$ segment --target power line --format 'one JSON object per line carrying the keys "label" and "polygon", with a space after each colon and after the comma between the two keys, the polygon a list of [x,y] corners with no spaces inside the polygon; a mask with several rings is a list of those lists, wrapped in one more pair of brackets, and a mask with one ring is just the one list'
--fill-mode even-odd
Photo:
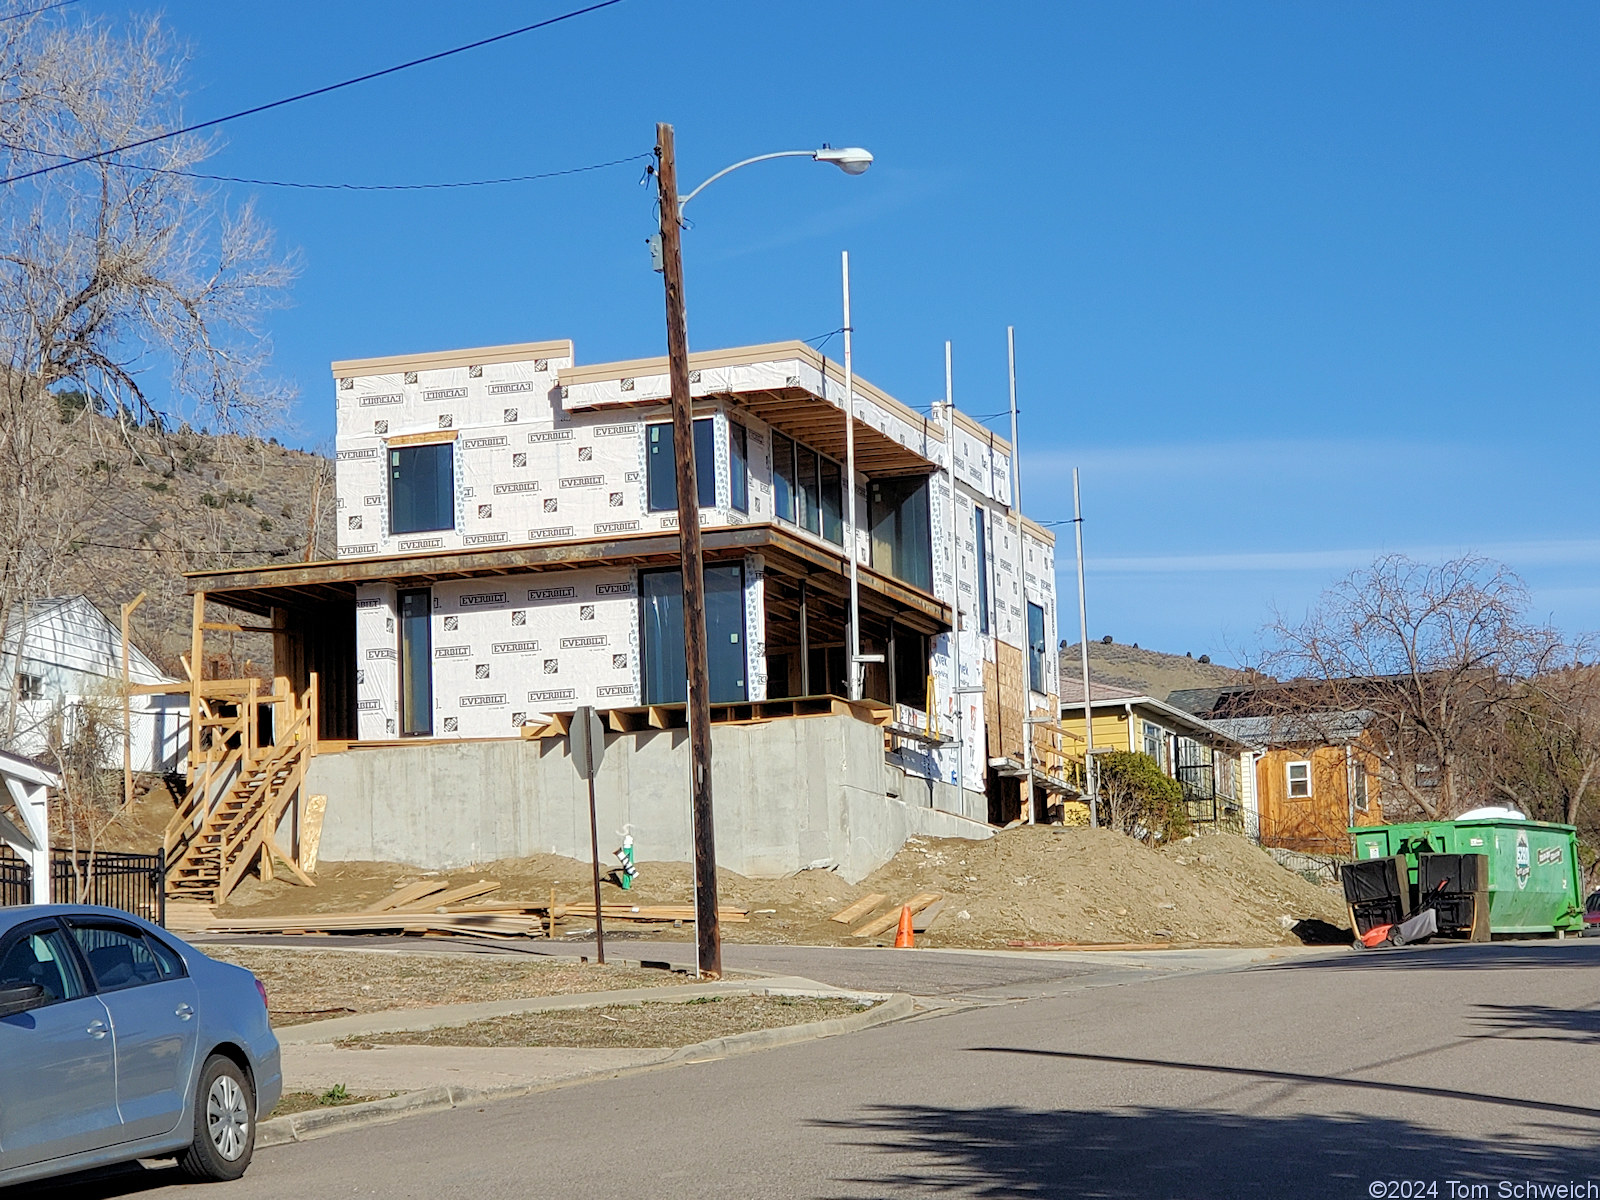
{"label": "power line", "polygon": [[78,2],[78,0],[56,0],[56,2],[43,5],[26,11],[9,14],[0,18],[0,23],[7,22],[60,8]]}
{"label": "power line", "polygon": [[98,160],[185,134],[213,127],[240,118],[257,114],[433,62],[541,29],[618,4],[623,0],[598,0],[598,2],[525,26],[382,69],[225,115],[104,150],[1,179],[0,185],[11,184],[76,165]]}
{"label": "power line", "polygon": [[[105,160],[112,166],[120,169],[206,180],[258,186],[313,190],[380,191],[412,191],[468,188],[536,181],[594,171],[653,157],[653,150],[594,164],[535,174],[474,180],[400,184],[371,184],[292,181],[215,174],[121,162],[113,159]],[[0,142],[0,146],[15,153],[47,155],[64,159],[68,156]],[[60,166],[72,165],[63,161]]]}

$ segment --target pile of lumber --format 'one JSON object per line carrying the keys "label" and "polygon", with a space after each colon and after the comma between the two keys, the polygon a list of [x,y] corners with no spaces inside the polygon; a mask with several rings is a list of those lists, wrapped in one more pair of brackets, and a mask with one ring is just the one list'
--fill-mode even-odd
{"label": "pile of lumber", "polygon": [[213,932],[292,934],[327,933],[400,933],[436,936],[508,937],[551,936],[565,909],[554,901],[501,904],[481,900],[501,888],[499,881],[485,880],[452,888],[443,879],[425,879],[401,886],[388,896],[360,911],[309,913],[272,917],[215,919],[206,928]]}
{"label": "pile of lumber", "polygon": [[[909,908],[913,917],[914,932],[924,932],[942,911],[943,895],[937,892],[922,892],[902,902],[891,904],[887,910],[851,931],[850,937],[864,939],[882,935],[897,926],[903,908]],[[832,916],[830,920],[841,924],[850,925],[878,909],[888,897],[884,894],[873,893],[853,903]]]}
{"label": "pile of lumber", "polygon": [[[605,923],[620,922],[655,923],[674,922],[694,922],[696,915],[695,905],[646,905],[602,904],[600,911]],[[719,922],[748,923],[748,909],[734,906],[718,906]],[[595,913],[593,902],[566,904],[565,915],[593,920]]]}
{"label": "pile of lumber", "polygon": [[[206,931],[263,934],[400,933],[426,936],[517,937],[554,936],[558,922],[569,917],[594,920],[594,903],[559,903],[553,890],[548,901],[499,901],[484,899],[500,889],[499,881],[485,880],[452,888],[442,879],[424,879],[400,887],[388,896],[361,911],[310,913],[273,917],[211,919],[202,926]],[[637,905],[605,903],[599,911],[605,922],[660,923],[693,922],[695,914],[693,905]],[[729,906],[718,908],[721,921],[748,922],[748,909]]]}

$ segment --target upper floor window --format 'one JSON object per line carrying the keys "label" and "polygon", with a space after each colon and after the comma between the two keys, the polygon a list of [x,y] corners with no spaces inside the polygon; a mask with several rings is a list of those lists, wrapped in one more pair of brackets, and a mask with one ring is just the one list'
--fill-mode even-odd
{"label": "upper floor window", "polygon": [[388,451],[390,533],[405,534],[453,529],[455,523],[454,504],[453,443],[445,442],[421,445],[391,446]]}
{"label": "upper floor window", "polygon": [[842,514],[843,496],[843,474],[839,465],[816,451],[781,434],[773,433],[775,512],[778,518],[821,536],[837,545],[844,545]]}
{"label": "upper floor window", "polygon": [[1286,764],[1286,779],[1288,796],[1295,799],[1308,798],[1312,795],[1311,772],[1311,765],[1309,761],[1294,761]]}
{"label": "upper floor window", "polygon": [[872,566],[926,592],[932,590],[931,537],[928,480],[926,476],[872,479],[869,490]]}
{"label": "upper floor window", "polygon": [[976,601],[978,612],[978,631],[983,634],[990,633],[990,593],[989,589],[987,515],[985,509],[974,503],[976,576]]}
{"label": "upper floor window", "polygon": [[748,432],[742,424],[729,421],[729,435],[731,508],[742,513],[749,513],[748,487]]}
{"label": "upper floor window", "polygon": [[[653,512],[677,510],[678,504],[673,424],[666,422],[647,426],[647,489],[649,510]],[[702,508],[713,508],[716,504],[715,448],[713,418],[697,418],[693,423],[693,447],[698,505]]]}
{"label": "upper floor window", "polygon": [[1027,605],[1029,685],[1032,691],[1043,694],[1048,692],[1046,673],[1048,646],[1046,637],[1044,608],[1029,601]]}
{"label": "upper floor window", "polygon": [[44,699],[44,682],[42,676],[19,672],[16,676],[16,683],[17,697],[19,701],[38,701]]}

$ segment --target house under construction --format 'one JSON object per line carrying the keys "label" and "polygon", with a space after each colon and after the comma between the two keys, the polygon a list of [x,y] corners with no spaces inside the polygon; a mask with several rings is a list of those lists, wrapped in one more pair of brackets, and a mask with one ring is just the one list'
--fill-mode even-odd
{"label": "house under construction", "polygon": [[[601,828],[633,833],[642,859],[688,859],[691,853],[677,507],[666,359],[576,366],[570,341],[558,341],[333,363],[337,426],[338,559],[193,574],[195,665],[212,630],[271,631],[276,681],[203,679],[192,688],[191,792],[168,833],[171,890],[215,898],[255,865],[297,861],[311,795],[327,798],[317,835],[322,859],[378,859],[445,868],[544,851],[588,857],[587,796],[559,737],[577,706],[602,709],[610,733],[598,783]],[[703,535],[719,862],[751,876],[830,866],[855,880],[887,860],[910,833],[979,837],[1015,818],[1033,819],[1067,789],[1065,760],[1081,753],[1059,727],[1054,537],[1015,511],[1010,444],[943,404],[923,415],[857,377],[848,403],[841,369],[805,344],[788,342],[691,355],[694,444]],[[866,658],[862,702],[847,701],[851,620]],[[849,555],[857,559],[859,613],[849,603]],[[854,420],[854,478],[846,468],[846,420]],[[854,487],[859,526],[850,528],[844,487]]]}

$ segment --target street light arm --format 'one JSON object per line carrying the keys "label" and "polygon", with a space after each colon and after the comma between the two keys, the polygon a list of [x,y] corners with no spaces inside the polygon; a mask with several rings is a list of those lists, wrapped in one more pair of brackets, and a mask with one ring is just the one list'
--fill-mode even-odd
{"label": "street light arm", "polygon": [[758,162],[785,157],[816,157],[816,150],[793,150],[763,154],[737,162],[715,173],[679,200],[680,215],[692,199],[712,183],[738,169]]}

